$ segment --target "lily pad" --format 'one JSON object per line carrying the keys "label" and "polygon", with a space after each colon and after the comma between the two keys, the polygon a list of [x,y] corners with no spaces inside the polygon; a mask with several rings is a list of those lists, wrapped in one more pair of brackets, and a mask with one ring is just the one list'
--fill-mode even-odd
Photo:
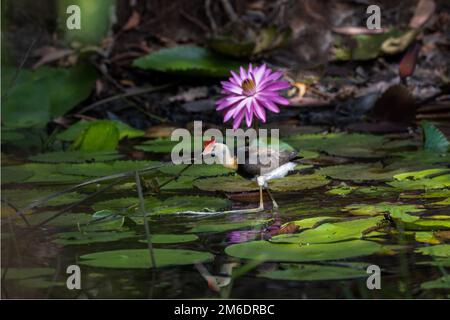
{"label": "lily pad", "polygon": [[247,180],[239,176],[235,175],[234,176],[212,177],[214,178],[199,179],[194,182],[194,186],[200,190],[209,191],[221,191],[233,193],[234,192],[245,192],[258,190],[259,188],[256,182],[254,181]]}
{"label": "lily pad", "polygon": [[293,234],[279,235],[274,237],[269,241],[276,243],[290,243],[307,244],[328,243],[362,238],[365,231],[375,227],[385,218],[381,217],[374,217],[372,218],[351,220],[349,221],[333,223],[324,223],[313,229],[306,230],[297,234]]}
{"label": "lily pad", "polygon": [[97,162],[109,161],[118,159],[124,156],[114,152],[109,151],[105,152],[94,152],[72,151],[65,151],[67,152],[60,151],[52,152],[35,155],[30,157],[29,160],[37,162],[56,163],[66,162],[69,163]]}
{"label": "lily pad", "polygon": [[[179,243],[190,242],[198,240],[198,236],[191,234],[152,234],[151,237],[151,242],[154,244],[164,244]],[[140,242],[148,243],[147,242],[147,240],[140,240]]]}
{"label": "lily pad", "polygon": [[233,230],[237,230],[247,228],[258,228],[264,225],[270,221],[270,219],[264,220],[247,220],[232,222],[210,223],[212,222],[204,223],[196,223],[194,227],[189,230],[189,232],[194,233],[206,233],[213,232],[218,233]]}
{"label": "lily pad", "polygon": [[342,242],[299,246],[298,244],[286,244],[274,243],[266,241],[254,241],[232,245],[227,247],[225,251],[228,255],[239,258],[268,261],[287,261],[296,262],[319,261],[334,260],[343,259],[373,254],[381,250],[382,246],[372,241],[358,240]]}
{"label": "lily pad", "polygon": [[399,169],[393,170],[386,169],[379,162],[374,164],[353,164],[324,167],[318,170],[318,173],[331,178],[341,180],[361,182],[364,181],[387,181],[392,180],[394,175],[403,171]]}
{"label": "lily pad", "polygon": [[61,174],[78,175],[94,177],[100,177],[131,171],[138,170],[150,167],[159,167],[162,163],[155,161],[134,161],[129,160],[125,161],[121,161],[93,163],[86,163],[74,164],[66,165],[57,169],[57,172],[61,173]]}
{"label": "lily pad", "polygon": [[[81,257],[80,264],[95,267],[107,268],[126,269],[140,269],[151,268],[152,264],[151,263],[148,249],[130,249],[126,250],[120,250],[106,251],[83,255]],[[171,266],[186,265],[211,261],[214,257],[211,253],[197,251],[177,249],[161,249],[157,248],[153,250],[157,268]]]}
{"label": "lily pad", "polygon": [[137,236],[135,232],[131,231],[120,232],[116,231],[96,232],[85,232],[76,231],[72,232],[59,233],[56,239],[52,241],[57,244],[64,245],[82,245],[94,243],[100,243],[116,241]]}
{"label": "lily pad", "polygon": [[450,244],[441,244],[439,245],[430,246],[426,247],[422,247],[415,250],[415,251],[424,255],[430,255],[434,257],[442,257],[449,258],[450,256]]}
{"label": "lily pad", "polygon": [[322,175],[318,174],[305,175],[301,174],[294,174],[280,179],[276,179],[269,182],[269,186],[270,190],[277,191],[290,191],[307,190],[322,187],[326,185],[330,182],[327,178]]}
{"label": "lily pad", "polygon": [[440,243],[439,238],[438,240],[433,232],[416,232],[415,235],[415,240],[419,242],[433,244],[438,244]]}
{"label": "lily pad", "polygon": [[187,211],[219,211],[228,208],[231,204],[229,200],[221,198],[216,197],[198,196],[174,196],[163,201],[158,207],[153,210],[152,214],[168,214]]}
{"label": "lily pad", "polygon": [[450,275],[446,275],[437,279],[425,282],[421,284],[421,288],[424,289],[450,289]]}
{"label": "lily pad", "polygon": [[[221,165],[210,165],[202,164],[196,165],[194,164],[184,171],[183,171],[182,175],[187,176],[203,177],[210,176],[226,175],[234,172],[233,170],[225,168]],[[175,175],[185,169],[187,165],[175,165],[171,166],[167,166],[163,167],[158,170],[166,174]]]}
{"label": "lily pad", "polygon": [[264,271],[257,276],[277,280],[304,281],[342,280],[344,279],[363,278],[368,276],[365,270],[342,266],[312,265],[302,264],[298,265],[290,264],[282,264],[281,269],[272,271]]}
{"label": "lily pad", "polygon": [[428,219],[422,219],[409,223],[405,223],[405,229],[408,230],[418,230],[422,231],[431,230],[431,231],[444,230],[450,229],[450,220]]}
{"label": "lily pad", "polygon": [[420,219],[420,217],[408,214],[408,213],[421,212],[425,210],[414,205],[402,204],[384,202],[381,203],[368,205],[364,204],[355,204],[347,206],[342,210],[349,212],[354,215],[372,215],[370,216],[379,215],[385,213],[389,213],[392,218],[400,220],[404,222],[412,222],[416,221]]}
{"label": "lily pad", "polygon": [[321,217],[317,217],[307,218],[303,219],[289,222],[285,224],[293,224],[297,225],[300,229],[307,229],[312,228],[319,224],[319,223],[332,221],[333,220],[338,220],[342,219],[338,217],[324,216],[319,216]]}
{"label": "lily pad", "polygon": [[388,184],[396,188],[404,190],[428,189],[441,189],[445,188],[450,187],[450,171],[447,169],[433,169],[431,170],[427,170],[415,172],[410,172],[399,175],[396,175],[396,181],[390,182]]}

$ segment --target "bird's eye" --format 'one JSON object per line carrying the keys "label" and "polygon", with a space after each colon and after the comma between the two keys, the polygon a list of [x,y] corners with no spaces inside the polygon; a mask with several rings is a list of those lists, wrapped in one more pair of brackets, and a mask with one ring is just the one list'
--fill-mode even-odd
{"label": "bird's eye", "polygon": [[211,157],[215,157],[215,152],[212,152],[211,155]]}

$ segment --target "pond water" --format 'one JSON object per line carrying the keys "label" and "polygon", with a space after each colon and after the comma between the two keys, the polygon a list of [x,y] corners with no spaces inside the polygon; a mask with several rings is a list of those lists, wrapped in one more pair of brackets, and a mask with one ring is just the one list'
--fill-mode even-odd
{"label": "pond water", "polygon": [[[136,162],[108,159],[103,162],[49,164],[49,160],[10,165],[2,176],[3,180],[16,179],[2,185],[2,197],[7,201],[2,204],[2,254],[3,298],[303,298],[449,298],[450,279],[448,273],[450,254],[450,179],[448,154],[424,152],[413,138],[388,142],[377,136],[358,137],[345,134],[341,136],[329,136],[330,142],[317,135],[299,135],[289,139],[289,143],[302,151],[304,157],[297,173],[270,184],[280,209],[273,210],[269,198],[265,198],[266,210],[258,213],[208,214],[212,210],[255,208],[258,204],[258,193],[254,184],[216,166],[205,168],[203,164],[184,171],[181,176],[159,188],[166,181],[175,177],[181,166],[160,168],[142,174],[146,209],[157,268],[153,270],[133,175],[79,205],[71,206],[107,186],[112,180],[91,184],[44,203],[33,210],[26,209],[31,202],[86,180],[157,164],[154,160]],[[81,290],[69,290],[66,286],[68,265],[79,265],[81,270]],[[381,269],[381,289],[369,289],[367,267],[375,265]],[[12,206],[22,209],[31,228],[16,214]],[[205,211],[202,215],[176,214],[190,210]],[[346,148],[337,148],[345,142],[349,143]],[[156,153],[155,159],[164,157],[162,153]]]}

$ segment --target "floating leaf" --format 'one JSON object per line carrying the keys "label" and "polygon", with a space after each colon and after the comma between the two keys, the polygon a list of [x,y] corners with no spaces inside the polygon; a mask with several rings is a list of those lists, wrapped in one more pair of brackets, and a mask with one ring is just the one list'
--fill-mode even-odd
{"label": "floating leaf", "polygon": [[215,177],[213,178],[199,179],[194,182],[194,186],[200,190],[209,191],[239,192],[254,191],[259,189],[258,184],[254,181],[247,180],[239,176],[235,175],[233,176]]}
{"label": "floating leaf", "polygon": [[161,163],[156,161],[136,161],[127,160],[123,161],[118,161],[103,163],[90,163],[76,164],[66,165],[62,167],[58,168],[57,172],[62,173],[60,174],[78,175],[94,177],[99,177],[111,175],[121,173],[152,167],[158,168],[157,167],[161,166]]}
{"label": "floating leaf", "polygon": [[449,258],[450,256],[450,244],[442,244],[438,245],[430,246],[426,247],[422,247],[415,250],[415,252],[417,252],[426,255],[430,255],[434,257],[442,257]]}
{"label": "floating leaf", "polygon": [[[226,168],[221,165],[194,164],[187,169],[181,173],[185,176],[191,176],[200,177],[213,176],[224,175],[229,174],[235,171]],[[163,167],[158,170],[166,174],[175,175],[182,171],[188,165],[174,165],[170,166]]]}
{"label": "floating leaf", "polygon": [[223,57],[212,52],[207,49],[190,45],[186,45],[163,49],[158,51],[137,59],[133,62],[133,66],[138,67],[142,69],[193,75],[206,76],[216,76],[221,77],[229,75],[229,70],[237,70],[241,63]]}
{"label": "floating leaf", "polygon": [[85,232],[76,231],[72,232],[59,233],[56,239],[52,241],[57,244],[64,245],[81,245],[95,243],[100,243],[116,241],[128,238],[136,237],[135,232],[130,231],[120,232],[116,231],[98,232]]}
{"label": "floating leaf", "polygon": [[32,161],[39,162],[55,163],[66,162],[71,163],[94,162],[99,162],[115,160],[123,157],[123,155],[118,154],[114,152],[106,151],[95,151],[91,152],[75,151],[67,151],[65,152],[60,151],[56,152],[52,152],[40,154],[28,158]]}
{"label": "floating leaf", "polygon": [[385,213],[389,213],[392,218],[400,220],[404,222],[412,222],[416,221],[420,219],[420,217],[414,216],[407,213],[420,212],[425,210],[414,205],[401,204],[384,202],[376,204],[371,205],[361,204],[355,204],[347,206],[342,210],[349,212],[354,215],[379,215]]}
{"label": "floating leaf", "polygon": [[[148,249],[129,249],[127,250],[118,250],[98,252],[81,256],[80,264],[95,267],[109,268],[126,269],[138,269],[151,268],[152,265],[150,259]],[[160,268],[169,266],[186,265],[210,261],[215,257],[210,253],[197,251],[176,249],[160,249],[158,248],[153,250],[156,262],[156,266]]]}
{"label": "floating leaf", "polygon": [[311,265],[302,264],[298,265],[290,264],[281,264],[282,269],[271,271],[264,271],[257,276],[277,280],[304,281],[342,280],[345,279],[349,279],[367,277],[368,275],[365,270],[342,266]]}
{"label": "floating leaf", "polygon": [[238,230],[246,228],[259,228],[264,225],[271,221],[270,219],[264,220],[258,219],[260,220],[247,220],[232,222],[210,223],[212,222],[204,223],[196,223],[194,227],[189,230],[189,232],[194,233],[205,233],[214,232],[218,233],[233,230]]}
{"label": "floating leaf", "polygon": [[341,185],[333,187],[329,191],[328,189],[327,194],[334,195],[345,196],[349,194],[355,190],[356,189],[358,189],[355,187],[346,185],[346,184]]}
{"label": "floating leaf", "polygon": [[268,261],[286,261],[297,262],[318,261],[335,260],[374,254],[381,250],[382,246],[374,242],[362,240],[352,240],[343,242],[324,244],[320,244],[299,246],[298,244],[286,244],[274,243],[266,241],[254,241],[232,245],[227,247],[225,251],[228,255],[239,258],[246,259],[250,259]]}
{"label": "floating leaf", "polygon": [[402,171],[398,169],[396,170],[390,170],[383,167],[379,162],[374,164],[353,164],[324,167],[318,170],[318,173],[331,178],[341,180],[361,182],[362,181],[387,181],[392,180],[393,176]]}
{"label": "floating leaf", "polygon": [[416,232],[415,235],[415,240],[419,242],[433,244],[439,244],[440,242],[435,236],[433,232]]}
{"label": "floating leaf", "polygon": [[405,190],[428,189],[440,189],[450,187],[450,171],[447,169],[431,169],[427,170],[413,172],[409,172],[401,174],[394,176],[397,181],[389,182],[388,184],[396,188]]}
{"label": "floating leaf", "polygon": [[215,197],[199,196],[174,196],[163,201],[158,207],[154,209],[153,214],[167,214],[188,211],[219,211],[227,208],[230,206],[230,202],[226,199],[219,198]]}
{"label": "floating leaf", "polygon": [[372,218],[352,220],[343,222],[331,223],[324,223],[313,229],[306,230],[297,234],[280,235],[271,238],[270,241],[276,243],[292,243],[305,244],[328,243],[347,240],[360,239],[364,236],[365,231],[375,227],[385,218],[382,217],[376,217]]}
{"label": "floating leaf", "polygon": [[[65,213],[55,218],[50,220],[46,225],[52,227],[77,227],[78,225],[82,225],[89,222],[91,219],[91,215],[89,214],[69,213]],[[37,225],[50,218],[53,218],[57,212],[38,212],[40,213],[35,213],[27,215],[27,219],[32,226]],[[23,219],[16,219],[18,225],[24,225]]]}
{"label": "floating leaf", "polygon": [[319,217],[315,217],[299,220],[288,222],[296,225],[301,229],[307,229],[312,228],[319,224],[319,223],[332,221],[333,220],[338,220],[342,219],[338,217],[325,216],[321,216]]}
{"label": "floating leaf", "polygon": [[428,281],[421,284],[421,288],[424,289],[450,289],[450,275],[446,275],[434,280]]}
{"label": "floating leaf", "polygon": [[308,175],[298,174],[294,174],[280,179],[276,179],[269,182],[269,189],[276,191],[288,191],[307,190],[325,186],[331,181],[327,180],[323,175],[315,174]]}
{"label": "floating leaf", "polygon": [[[47,196],[56,192],[56,190],[52,189],[38,188],[40,189],[2,189],[2,198],[6,199],[13,204],[18,208],[22,208],[30,204],[35,201],[43,198]],[[65,193],[55,198],[51,199],[43,204],[46,206],[57,206],[71,203],[79,201],[85,198],[87,196],[74,192],[68,192],[70,193]]]}
{"label": "floating leaf", "polygon": [[7,183],[17,183],[22,182],[28,179],[33,176],[33,171],[25,169],[21,166],[3,166],[5,167],[1,167],[1,179],[2,183],[6,184]]}
{"label": "floating leaf", "polygon": [[424,219],[421,219],[416,221],[408,223],[405,223],[405,229],[408,230],[443,230],[450,229],[450,221],[448,220],[425,219]]}
{"label": "floating leaf", "polygon": [[[179,243],[190,242],[198,240],[198,236],[191,234],[152,234],[151,237],[151,242],[154,244],[166,244]],[[140,240],[140,242],[148,243],[147,242],[147,240]]]}

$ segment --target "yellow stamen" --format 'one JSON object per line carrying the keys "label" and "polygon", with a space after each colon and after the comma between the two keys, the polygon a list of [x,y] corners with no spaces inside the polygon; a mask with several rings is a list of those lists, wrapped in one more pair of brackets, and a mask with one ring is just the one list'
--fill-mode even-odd
{"label": "yellow stamen", "polygon": [[253,94],[256,86],[254,81],[251,79],[245,79],[242,83],[242,87],[244,94],[249,95]]}

